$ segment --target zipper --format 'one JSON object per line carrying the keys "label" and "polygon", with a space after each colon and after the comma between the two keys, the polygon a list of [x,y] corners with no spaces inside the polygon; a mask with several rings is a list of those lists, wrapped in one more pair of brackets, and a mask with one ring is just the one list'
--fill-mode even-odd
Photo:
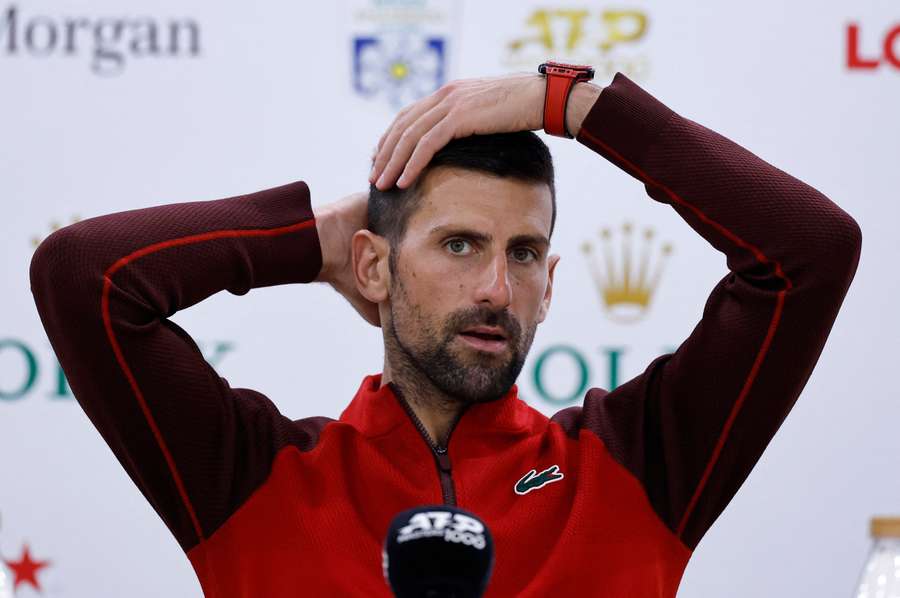
{"label": "zipper", "polygon": [[467,407],[465,407],[460,411],[452,422],[443,445],[433,442],[424,425],[406,401],[398,387],[392,383],[388,383],[400,403],[415,425],[421,436],[433,453],[441,485],[443,502],[445,505],[456,506],[456,495],[452,477],[452,467],[448,451],[450,436]]}

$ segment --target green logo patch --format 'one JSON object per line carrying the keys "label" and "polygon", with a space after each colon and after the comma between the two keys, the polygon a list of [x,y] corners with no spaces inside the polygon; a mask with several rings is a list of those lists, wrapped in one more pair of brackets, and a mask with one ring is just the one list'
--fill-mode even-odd
{"label": "green logo patch", "polygon": [[533,490],[541,488],[550,483],[560,480],[564,478],[564,474],[560,472],[558,465],[552,465],[538,474],[534,468],[515,483],[514,490],[517,495],[524,495]]}

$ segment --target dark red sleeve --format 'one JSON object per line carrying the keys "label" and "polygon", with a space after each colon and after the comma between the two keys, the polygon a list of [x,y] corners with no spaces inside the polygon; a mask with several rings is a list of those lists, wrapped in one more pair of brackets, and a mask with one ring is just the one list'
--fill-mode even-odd
{"label": "dark red sleeve", "polygon": [[599,435],[613,456],[640,479],[656,512],[690,549],[694,548],[740,487],[789,412],[811,374],[854,275],[860,255],[861,232],[854,219],[817,190],[769,164],[728,139],[670,110],[620,73],[588,113],[577,139],[643,183],[650,198],[670,206],[696,231],[726,257],[729,271],[711,292],[698,325],[674,353],[656,358],[642,374],[610,392],[591,388],[582,406],[562,411],[553,417],[573,432],[585,428]]}
{"label": "dark red sleeve", "polygon": [[291,423],[263,394],[247,389],[233,389],[205,361],[192,338],[168,317],[224,289],[239,296],[253,288],[312,281],[321,269],[321,254],[307,184],[300,182],[249,195],[211,201],[170,204],[115,213],[85,220],[52,233],[36,250],[30,268],[31,287],[41,320],[75,396],[114,454],[186,551],[213,532],[267,476],[274,453],[288,441],[302,448],[313,445],[326,419],[318,417]]}

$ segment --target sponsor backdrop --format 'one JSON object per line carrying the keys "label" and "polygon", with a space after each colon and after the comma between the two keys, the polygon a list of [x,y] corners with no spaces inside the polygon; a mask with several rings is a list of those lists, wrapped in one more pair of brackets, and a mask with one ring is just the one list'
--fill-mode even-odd
{"label": "sponsor backdrop", "polygon": [[[51,230],[94,215],[158,204],[225,197],[304,179],[317,205],[366,188],[370,152],[397,109],[451,79],[531,70],[548,57],[595,64],[600,85],[621,70],[680,113],[709,126],[826,193],[860,222],[865,242],[859,271],[823,354],[799,401],[745,485],[701,543],[685,573],[679,597],[850,596],[865,558],[869,515],[900,513],[900,392],[894,378],[900,333],[897,273],[900,170],[900,9],[891,2],[760,2],[748,3],[657,2],[357,0],[318,3],[70,0],[1,0],[0,5],[0,200],[3,246],[0,334],[0,559],[17,597],[196,596],[200,589],[187,560],[74,401],[36,314],[27,279],[32,250]],[[648,199],[639,183],[574,141],[546,137],[558,166],[559,220],[554,249],[562,255],[551,314],[540,330],[519,381],[522,397],[547,415],[578,402],[588,386],[614,387],[642,371],[653,357],[677,347],[699,321],[708,292],[726,272],[725,260],[667,207]],[[264,391],[289,417],[338,416],[364,376],[382,368],[380,331],[364,324],[336,293],[321,284],[260,289],[240,298],[223,292],[173,318],[196,338],[209,361],[232,385]]]}

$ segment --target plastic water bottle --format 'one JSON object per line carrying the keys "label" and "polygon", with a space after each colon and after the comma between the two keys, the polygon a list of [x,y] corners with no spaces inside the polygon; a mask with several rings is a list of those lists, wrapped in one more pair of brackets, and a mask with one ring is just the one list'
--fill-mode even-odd
{"label": "plastic water bottle", "polygon": [[858,588],[854,598],[900,598],[900,518],[879,517],[871,519],[870,530],[874,543],[862,573]]}

